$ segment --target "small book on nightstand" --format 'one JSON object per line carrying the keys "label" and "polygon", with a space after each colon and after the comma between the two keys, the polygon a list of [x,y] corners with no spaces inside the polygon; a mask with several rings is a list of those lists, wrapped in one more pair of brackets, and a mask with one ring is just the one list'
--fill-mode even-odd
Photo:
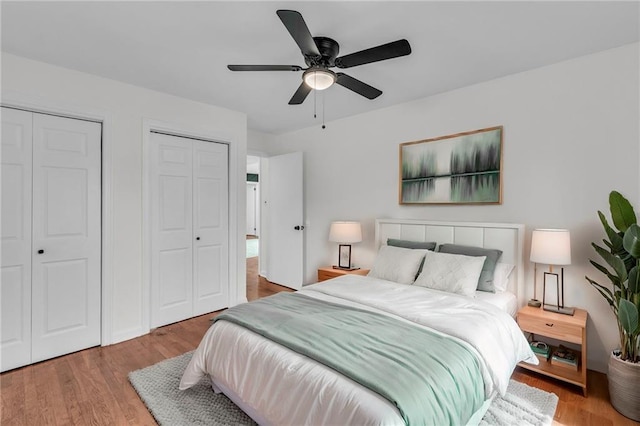
{"label": "small book on nightstand", "polygon": [[561,345],[552,352],[551,360],[551,364],[559,367],[566,368],[573,371],[578,371],[578,360],[577,356],[575,352]]}
{"label": "small book on nightstand", "polygon": [[545,362],[548,360],[551,353],[551,349],[549,345],[544,342],[533,341],[535,342],[530,342],[530,346],[532,350],[539,360]]}

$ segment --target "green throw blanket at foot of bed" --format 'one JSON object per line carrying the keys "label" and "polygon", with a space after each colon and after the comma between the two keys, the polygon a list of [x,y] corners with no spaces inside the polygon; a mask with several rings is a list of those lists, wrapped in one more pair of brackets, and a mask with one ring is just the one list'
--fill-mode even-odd
{"label": "green throw blanket at foot of bed", "polygon": [[397,407],[407,425],[438,424],[465,424],[484,401],[484,385],[477,356],[456,340],[433,332],[422,327],[380,314],[331,303],[294,293],[282,293],[234,307],[216,317],[216,321],[224,320],[238,324],[286,347],[326,365],[384,397]]}

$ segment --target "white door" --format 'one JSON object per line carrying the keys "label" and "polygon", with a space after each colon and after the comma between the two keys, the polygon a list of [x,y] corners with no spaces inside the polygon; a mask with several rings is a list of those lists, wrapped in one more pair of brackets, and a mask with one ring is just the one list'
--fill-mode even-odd
{"label": "white door", "polygon": [[257,208],[257,185],[254,183],[247,183],[246,195],[247,223],[246,235],[257,235],[257,216],[256,212]]}
{"label": "white door", "polygon": [[225,145],[151,132],[150,145],[151,287],[151,327],[157,327],[186,319],[200,314],[228,307],[228,147]]}
{"label": "white door", "polygon": [[0,370],[4,371],[100,344],[101,266],[101,125],[97,123],[51,116],[6,108],[2,108],[2,243],[1,310],[2,334]]}
{"label": "white door", "polygon": [[303,156],[301,152],[277,156],[269,157],[268,196],[267,204],[269,209],[268,218],[268,263],[267,272],[269,281],[295,289],[300,289],[303,282],[304,252],[303,183]]}
{"label": "white door", "polygon": [[31,363],[31,261],[32,257],[31,244],[32,154],[32,113],[2,107],[1,173],[2,185],[1,189],[2,211],[1,229],[2,251],[1,261],[2,265],[0,280],[1,315],[0,372]]}
{"label": "white door", "polygon": [[39,114],[33,114],[33,208],[32,321],[32,363],[100,344],[101,236],[101,125],[97,123]]}
{"label": "white door", "polygon": [[193,154],[191,142],[183,138],[156,133],[151,133],[150,156],[151,183],[150,187],[151,211],[151,326],[156,327],[189,318],[193,309],[193,269],[192,248],[193,244],[192,207]]}
{"label": "white door", "polygon": [[193,224],[195,237],[193,254],[194,307],[192,317],[228,307],[229,277],[229,253],[228,186],[228,146],[223,144],[193,140],[193,191],[194,195],[193,212]]}

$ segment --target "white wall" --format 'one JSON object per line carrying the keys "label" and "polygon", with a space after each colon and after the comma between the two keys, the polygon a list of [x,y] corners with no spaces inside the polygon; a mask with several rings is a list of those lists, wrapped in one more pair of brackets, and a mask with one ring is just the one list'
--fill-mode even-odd
{"label": "white wall", "polygon": [[248,154],[258,156],[266,156],[270,149],[273,144],[275,136],[273,135],[260,132],[249,129],[247,132],[247,144]]}
{"label": "white wall", "polygon": [[[525,255],[528,260],[531,230],[540,226],[571,229],[573,263],[565,269],[566,305],[586,308],[589,312],[588,333],[589,368],[606,371],[608,351],[616,346],[617,332],[613,315],[605,301],[584,279],[585,273],[594,278],[603,278],[587,261],[595,257],[589,242],[600,240],[604,235],[596,213],[598,209],[608,212],[608,193],[615,188],[627,196],[640,213],[639,59],[637,43],[399,105],[328,123],[324,131],[319,125],[269,139],[270,147],[263,143],[259,148],[273,154],[303,151],[305,160],[305,209],[307,217],[306,254],[306,282],[314,282],[317,267],[335,262],[337,248],[326,240],[331,220],[360,220],[363,224],[364,241],[354,247],[354,261],[366,268],[374,261],[374,219],[380,217],[524,223],[528,228]],[[476,206],[399,206],[398,201],[398,144],[487,127],[504,125],[504,200],[502,205]],[[532,295],[533,267],[527,262],[526,278]]]}
{"label": "white wall", "polygon": [[86,111],[107,117],[105,148],[110,154],[110,181],[105,183],[111,188],[111,201],[107,207],[112,216],[111,252],[106,254],[111,258],[111,266],[106,275],[111,278],[102,284],[110,287],[111,300],[106,304],[112,306],[107,315],[111,320],[104,329],[109,335],[103,337],[103,342],[112,343],[148,333],[148,319],[143,311],[143,301],[147,296],[143,290],[142,272],[143,268],[142,249],[142,144],[143,120],[148,119],[169,123],[197,134],[215,135],[230,143],[231,160],[230,169],[230,203],[237,214],[230,216],[231,280],[230,296],[232,304],[246,300],[246,271],[244,238],[246,225],[246,120],[245,114],[121,83],[111,80],[26,59],[2,52],[2,102],[18,100],[37,106],[49,105],[78,113]]}

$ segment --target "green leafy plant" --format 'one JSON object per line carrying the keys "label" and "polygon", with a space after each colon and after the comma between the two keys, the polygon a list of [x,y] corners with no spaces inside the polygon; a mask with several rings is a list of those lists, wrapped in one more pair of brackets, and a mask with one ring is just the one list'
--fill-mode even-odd
{"label": "green leafy plant", "polygon": [[610,210],[614,228],[610,226],[604,214],[598,210],[599,217],[608,239],[602,239],[607,248],[591,243],[597,253],[606,263],[606,267],[592,260],[589,261],[594,267],[608,277],[612,284],[612,288],[600,284],[586,276],[587,281],[607,300],[617,318],[620,340],[621,359],[633,362],[640,362],[640,230],[634,210],[629,201],[617,191],[612,191],[609,196]]}

